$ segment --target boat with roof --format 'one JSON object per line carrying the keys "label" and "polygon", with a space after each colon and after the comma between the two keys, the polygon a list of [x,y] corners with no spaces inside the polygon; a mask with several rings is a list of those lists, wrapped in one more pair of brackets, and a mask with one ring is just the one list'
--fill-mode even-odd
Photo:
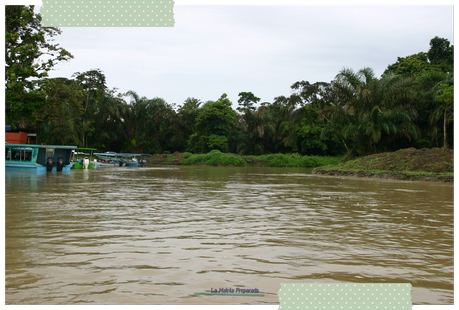
{"label": "boat with roof", "polygon": [[94,148],[78,148],[72,151],[72,158],[71,162],[73,163],[72,169],[86,169],[91,170],[95,169],[100,166],[100,162],[99,164],[96,159],[93,160],[94,151],[98,150]]}
{"label": "boat with roof", "polygon": [[64,171],[70,171],[72,165],[71,161],[72,151],[78,147],[76,146],[52,145],[17,144],[11,144],[6,142],[5,145],[6,148],[5,153],[5,169],[15,169],[37,171],[55,171],[59,172]]}
{"label": "boat with roof", "polygon": [[108,152],[103,153],[94,153],[98,158],[98,163],[100,163],[102,167],[105,166],[115,166],[138,167],[146,167],[147,162],[144,158],[139,159],[136,158],[139,157],[151,156],[151,154],[135,153],[126,153]]}

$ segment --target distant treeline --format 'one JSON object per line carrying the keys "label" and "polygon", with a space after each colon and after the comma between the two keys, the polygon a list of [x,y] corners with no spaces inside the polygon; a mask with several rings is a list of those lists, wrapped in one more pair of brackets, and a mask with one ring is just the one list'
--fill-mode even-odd
{"label": "distant treeline", "polygon": [[[48,79],[46,74],[56,63],[74,58],[71,54],[57,45],[52,45],[44,38],[61,33],[58,28],[41,28],[41,17],[30,12],[30,6],[6,6],[6,80],[5,103],[6,122],[15,128],[35,127],[38,131],[39,143],[77,145],[81,147],[91,147],[104,151],[155,153],[176,152],[206,153],[215,150],[243,155],[258,155],[274,153],[297,153],[305,155],[338,156],[345,154],[350,157],[408,148],[453,147],[453,48],[448,40],[436,37],[430,41],[430,51],[399,58],[394,64],[389,65],[381,77],[376,77],[372,68],[364,68],[358,71],[346,68],[342,69],[331,82],[319,82],[297,81],[291,87],[291,96],[278,96],[271,102],[263,102],[251,92],[239,92],[238,109],[232,110],[232,104],[225,94],[216,100],[204,102],[196,98],[188,98],[181,105],[169,104],[164,99],[142,97],[133,90],[118,95],[116,90],[107,88],[105,74],[99,69],[75,73],[70,79],[60,78]],[[49,50],[48,61],[37,65],[37,59],[44,54],[43,50]]]}

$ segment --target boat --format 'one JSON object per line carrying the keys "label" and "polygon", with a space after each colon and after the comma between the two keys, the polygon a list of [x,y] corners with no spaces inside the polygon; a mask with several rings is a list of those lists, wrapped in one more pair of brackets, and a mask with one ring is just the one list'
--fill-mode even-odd
{"label": "boat", "polygon": [[78,148],[72,151],[72,159],[71,161],[73,165],[71,169],[90,169],[88,170],[96,169],[99,165],[100,167],[100,163],[98,163],[96,159],[92,159],[94,151],[98,150],[97,149],[91,148]]}
{"label": "boat", "polygon": [[6,142],[5,145],[6,149],[5,162],[5,169],[17,169],[37,171],[70,171],[72,166],[71,159],[72,150],[78,147],[76,146],[48,145],[20,144],[11,144]]}
{"label": "boat", "polygon": [[151,156],[151,154],[133,153],[124,153],[108,152],[103,153],[94,153],[98,158],[98,162],[103,166],[115,166],[138,167],[146,167],[146,159],[138,159],[135,157]]}

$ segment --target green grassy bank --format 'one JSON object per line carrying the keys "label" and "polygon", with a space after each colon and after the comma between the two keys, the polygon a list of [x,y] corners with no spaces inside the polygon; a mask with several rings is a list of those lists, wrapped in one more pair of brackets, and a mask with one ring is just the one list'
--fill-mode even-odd
{"label": "green grassy bank", "polygon": [[391,179],[406,180],[427,181],[454,182],[454,154],[452,150],[441,149],[437,148],[431,149],[418,149],[410,148],[396,151],[397,152],[375,154],[335,165],[331,165],[314,169],[313,174],[348,176],[384,178]]}
{"label": "green grassy bank", "polygon": [[217,150],[214,150],[206,154],[177,153],[171,154],[157,154],[148,159],[148,162],[154,164],[179,165],[207,165],[216,166],[263,167],[317,167],[327,165],[335,165],[340,161],[340,157],[314,156],[304,156],[297,154],[273,154],[258,156],[242,156],[235,154],[227,153],[223,153]]}

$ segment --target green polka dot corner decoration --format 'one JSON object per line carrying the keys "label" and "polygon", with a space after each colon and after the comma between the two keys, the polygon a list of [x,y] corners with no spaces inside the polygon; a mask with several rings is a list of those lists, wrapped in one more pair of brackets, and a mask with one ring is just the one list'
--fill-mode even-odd
{"label": "green polka dot corner decoration", "polygon": [[412,308],[411,297],[411,284],[401,283],[383,283],[385,284],[370,283],[281,283],[281,288],[278,292],[279,304],[279,310],[312,309],[317,310],[325,309],[330,310],[343,310],[358,309],[362,310],[371,309],[390,310],[394,309],[399,310],[409,310]]}
{"label": "green polka dot corner decoration", "polygon": [[174,1],[170,0],[43,0],[43,4],[40,10],[42,17],[42,26],[47,27],[173,27],[175,22],[173,13]]}

